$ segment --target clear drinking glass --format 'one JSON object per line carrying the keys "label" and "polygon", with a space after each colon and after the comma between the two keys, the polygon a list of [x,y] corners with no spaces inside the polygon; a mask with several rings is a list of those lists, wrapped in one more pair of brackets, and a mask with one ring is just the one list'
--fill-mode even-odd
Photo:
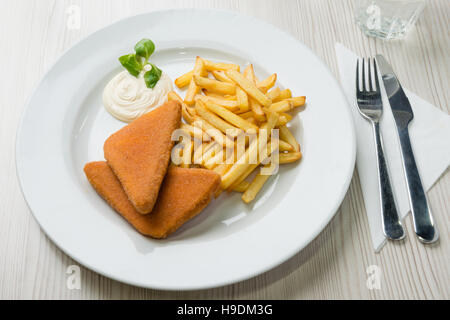
{"label": "clear drinking glass", "polygon": [[357,23],[366,35],[386,39],[399,39],[403,38],[416,22],[426,4],[426,0],[356,0],[356,9],[355,14]]}

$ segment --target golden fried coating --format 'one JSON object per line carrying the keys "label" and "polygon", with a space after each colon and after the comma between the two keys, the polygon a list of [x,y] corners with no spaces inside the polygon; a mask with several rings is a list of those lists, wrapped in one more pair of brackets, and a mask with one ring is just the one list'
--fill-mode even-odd
{"label": "golden fried coating", "polygon": [[174,143],[170,138],[175,129],[179,128],[181,120],[181,106],[179,102],[171,101],[142,116],[109,137],[104,144],[104,156],[113,171],[120,181],[126,194],[138,212],[146,214],[152,211],[162,182],[168,167],[172,148]]}
{"label": "golden fried coating", "polygon": [[128,199],[120,183],[105,161],[87,163],[84,170],[89,181],[94,188],[98,193],[104,199],[131,224],[141,233],[156,238],[164,238],[176,230],[183,224],[201,212],[209,203],[220,184],[220,176],[213,171],[204,169],[194,169],[182,168],[170,166],[161,187],[158,198],[153,210],[150,214],[144,215],[139,213]]}

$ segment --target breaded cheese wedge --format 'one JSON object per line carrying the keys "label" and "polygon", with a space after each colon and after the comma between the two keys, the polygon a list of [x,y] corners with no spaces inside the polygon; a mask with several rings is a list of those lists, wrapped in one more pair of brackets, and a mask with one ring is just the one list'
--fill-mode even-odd
{"label": "breaded cheese wedge", "polygon": [[84,170],[89,181],[100,196],[104,199],[132,225],[142,234],[156,238],[164,238],[179,228],[179,227],[202,211],[209,203],[219,186],[221,180],[219,175],[213,171],[204,169],[196,169],[182,168],[171,166],[168,170],[160,190],[158,199],[152,212],[147,215],[140,214],[134,207],[128,199],[119,181],[105,161],[87,163]]}
{"label": "breaded cheese wedge", "polygon": [[138,118],[109,137],[104,144],[104,156],[113,171],[120,181],[128,198],[139,213],[144,214],[151,212],[156,201],[161,184],[166,173],[174,143],[171,139],[173,131],[179,128],[181,120],[181,106],[179,102],[171,101]]}

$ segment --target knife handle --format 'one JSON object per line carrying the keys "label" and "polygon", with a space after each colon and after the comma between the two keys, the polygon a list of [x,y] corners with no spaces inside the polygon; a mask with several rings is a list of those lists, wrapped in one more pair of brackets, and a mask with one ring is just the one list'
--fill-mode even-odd
{"label": "knife handle", "polygon": [[385,236],[392,240],[400,240],[405,237],[405,233],[403,227],[399,218],[395,201],[389,176],[389,173],[384,154],[384,150],[378,121],[372,122],[375,139],[376,147],[377,161],[379,184],[380,197],[383,231]]}
{"label": "knife handle", "polygon": [[405,172],[409,199],[412,213],[415,232],[421,242],[426,243],[432,243],[437,241],[439,237],[437,229],[434,224],[434,221],[428,205],[426,194],[423,187],[415,160],[410,140],[408,128],[407,126],[399,131],[399,135],[404,168]]}

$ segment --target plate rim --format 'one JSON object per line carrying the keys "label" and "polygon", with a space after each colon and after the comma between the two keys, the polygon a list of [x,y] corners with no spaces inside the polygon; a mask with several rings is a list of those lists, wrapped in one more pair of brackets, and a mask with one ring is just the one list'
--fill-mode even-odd
{"label": "plate rim", "polygon": [[[310,244],[327,226],[336,214],[344,199],[350,186],[355,168],[357,147],[356,142],[356,136],[353,118],[349,109],[350,104],[345,95],[342,86],[330,69],[328,65],[308,46],[288,32],[262,19],[237,11],[213,8],[175,8],[169,9],[154,10],[128,16],[117,20],[104,26],[80,39],[61,53],[47,69],[39,79],[31,91],[25,103],[19,120],[15,137],[14,149],[16,173],[20,189],[26,204],[34,219],[47,237],[65,254],[81,265],[101,275],[116,281],[142,288],[171,291],[183,291],[202,290],[220,287],[233,284],[250,279],[263,274],[286,262]],[[23,178],[20,172],[18,150],[22,140],[20,137],[23,130],[24,120],[33,98],[43,82],[58,63],[75,47],[97,34],[114,25],[143,16],[151,14],[179,12],[213,12],[238,16],[242,16],[255,22],[271,28],[283,34],[293,41],[299,44],[308,51],[319,61],[335,84],[348,107],[344,109],[351,124],[350,128],[351,142],[351,160],[349,168],[349,172],[346,176],[346,180],[337,199],[336,204],[320,225],[303,244],[288,251],[284,254],[282,259],[274,260],[263,267],[256,270],[251,273],[234,277],[232,280],[224,280],[208,285],[194,285],[178,287],[171,286],[151,285],[147,285],[106,272],[86,262],[82,262],[80,258],[69,252],[54,238],[47,231],[32,209],[26,197],[23,185]]]}

